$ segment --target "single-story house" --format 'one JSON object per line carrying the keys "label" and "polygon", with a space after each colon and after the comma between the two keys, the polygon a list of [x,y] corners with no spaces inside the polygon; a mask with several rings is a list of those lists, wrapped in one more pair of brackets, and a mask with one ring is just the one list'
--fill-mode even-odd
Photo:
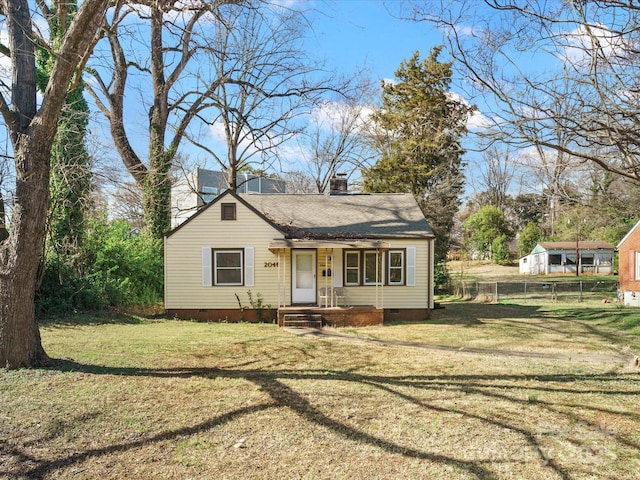
{"label": "single-story house", "polygon": [[582,241],[576,242],[565,241],[561,242],[539,242],[529,255],[519,259],[519,273],[536,275],[549,274],[577,274],[595,274],[608,275],[614,272],[613,260],[614,252],[614,247],[606,242],[600,241]]}
{"label": "single-story house", "polygon": [[241,194],[225,191],[165,237],[165,308],[168,315],[180,318],[213,321],[259,321],[270,315],[282,325],[288,320],[321,320],[324,325],[369,325],[391,320],[421,320],[429,318],[434,302],[433,289],[434,235],[412,194]]}
{"label": "single-story house", "polygon": [[619,288],[620,294],[625,305],[634,306],[640,306],[640,221],[624,236],[617,246],[618,252],[618,262]]}

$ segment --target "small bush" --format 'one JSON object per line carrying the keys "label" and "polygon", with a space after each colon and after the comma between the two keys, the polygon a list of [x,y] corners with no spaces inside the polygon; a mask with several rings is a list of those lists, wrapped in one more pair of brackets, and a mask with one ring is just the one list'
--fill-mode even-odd
{"label": "small bush", "polygon": [[451,291],[450,277],[447,266],[444,262],[437,262],[434,268],[434,277],[435,291],[439,293],[450,293]]}
{"label": "small bush", "polygon": [[505,235],[501,235],[492,242],[492,259],[496,264],[501,265],[509,265],[511,260],[510,256],[510,252],[507,243],[507,238]]}

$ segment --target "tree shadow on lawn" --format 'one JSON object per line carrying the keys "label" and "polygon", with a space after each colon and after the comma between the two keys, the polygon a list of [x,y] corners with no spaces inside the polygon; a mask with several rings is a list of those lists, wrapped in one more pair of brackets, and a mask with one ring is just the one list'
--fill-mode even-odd
{"label": "tree shadow on lawn", "polygon": [[640,326],[640,310],[636,307],[623,307],[612,309],[587,307],[583,308],[577,308],[557,309],[554,313],[572,318],[583,322],[596,323],[600,325],[604,325],[621,330],[630,330]]}
{"label": "tree shadow on lawn", "polygon": [[[540,305],[502,304],[489,304],[464,301],[449,302],[444,309],[433,311],[432,317],[426,324],[453,325],[465,325],[471,328],[485,323],[489,319],[514,325],[526,324],[528,328],[543,330],[564,335],[576,333],[576,329],[612,344],[625,348],[630,343],[640,349],[640,341],[625,332],[640,326],[640,311],[631,308],[591,307],[578,308],[574,307],[560,308],[555,303],[553,309],[548,309]],[[527,324],[528,319],[533,321]],[[539,320],[543,322],[532,322]]]}
{"label": "tree shadow on lawn", "polygon": [[520,305],[510,304],[491,304],[467,301],[457,301],[442,304],[443,308],[433,310],[431,318],[424,323],[428,324],[459,325],[466,325],[471,326],[484,324],[482,319],[490,318],[498,320],[517,317],[518,318],[531,318],[539,312],[539,306]]}
{"label": "tree shadow on lawn", "polygon": [[640,348],[640,339],[628,331],[633,329],[640,324],[640,311],[626,309],[609,309],[589,307],[577,308],[555,309],[552,311],[542,312],[542,317],[546,319],[550,319],[562,322],[569,322],[580,327],[589,334],[602,339],[614,345],[621,345],[626,346],[633,345],[637,348]]}
{"label": "tree shadow on lawn", "polygon": [[[0,445],[0,452],[18,459],[23,466],[21,472],[6,472],[0,466],[0,476],[4,473],[16,473],[27,478],[41,478],[90,459],[132,450],[151,444],[174,440],[212,430],[242,417],[261,411],[289,409],[308,422],[330,430],[347,440],[371,446],[389,453],[446,465],[464,471],[478,479],[491,479],[498,476],[490,467],[493,462],[535,462],[557,478],[572,479],[572,473],[569,466],[563,465],[551,456],[543,442],[546,435],[539,429],[527,428],[517,414],[507,417],[474,412],[472,407],[447,408],[418,396],[425,391],[440,392],[445,389],[453,394],[477,395],[485,402],[509,402],[519,411],[523,408],[541,409],[540,415],[560,416],[566,421],[574,424],[578,422],[595,432],[602,431],[602,426],[590,420],[585,412],[602,412],[632,421],[640,421],[640,414],[633,411],[611,410],[583,404],[581,395],[591,396],[597,394],[626,396],[630,405],[640,396],[640,377],[636,374],[532,375],[423,375],[391,376],[369,375],[345,371],[234,369],[219,368],[172,369],[118,368],[78,363],[70,360],[60,360],[54,369],[63,372],[78,372],[95,375],[110,375],[176,379],[198,377],[210,379],[225,378],[242,379],[254,384],[269,395],[269,401],[234,409],[196,424],[167,430],[139,439],[86,450],[55,458],[40,459],[4,441]],[[326,413],[291,386],[293,381],[351,382],[368,386],[395,397],[395,401],[410,404],[430,414],[457,414],[469,421],[478,422],[495,431],[503,429],[518,436],[526,444],[527,456],[498,460],[493,456],[504,457],[504,452],[482,453],[486,458],[464,459],[465,445],[461,443],[459,456],[444,455],[413,447],[409,447],[350,425]],[[575,403],[533,401],[522,396],[523,382],[533,391],[561,392],[575,394]],[[615,440],[617,449],[631,450],[634,456],[640,455],[640,445],[624,434],[604,432],[607,438]],[[623,381],[632,387],[627,390],[618,388],[595,390],[574,383],[579,382],[598,382],[602,385]],[[575,435],[565,434],[561,440],[585,453],[587,439],[575,439]]]}

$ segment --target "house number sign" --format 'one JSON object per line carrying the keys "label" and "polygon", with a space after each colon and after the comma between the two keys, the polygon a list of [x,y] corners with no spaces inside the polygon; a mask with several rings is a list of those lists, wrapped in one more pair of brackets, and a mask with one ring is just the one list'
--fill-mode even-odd
{"label": "house number sign", "polygon": [[264,262],[264,267],[267,268],[274,268],[278,267],[278,262]]}

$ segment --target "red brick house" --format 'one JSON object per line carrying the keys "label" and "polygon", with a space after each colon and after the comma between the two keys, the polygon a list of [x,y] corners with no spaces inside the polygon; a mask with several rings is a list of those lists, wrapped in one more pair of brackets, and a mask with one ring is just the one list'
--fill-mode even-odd
{"label": "red brick house", "polygon": [[640,222],[638,222],[619,243],[617,247],[619,254],[619,288],[625,305],[636,306],[640,306]]}

